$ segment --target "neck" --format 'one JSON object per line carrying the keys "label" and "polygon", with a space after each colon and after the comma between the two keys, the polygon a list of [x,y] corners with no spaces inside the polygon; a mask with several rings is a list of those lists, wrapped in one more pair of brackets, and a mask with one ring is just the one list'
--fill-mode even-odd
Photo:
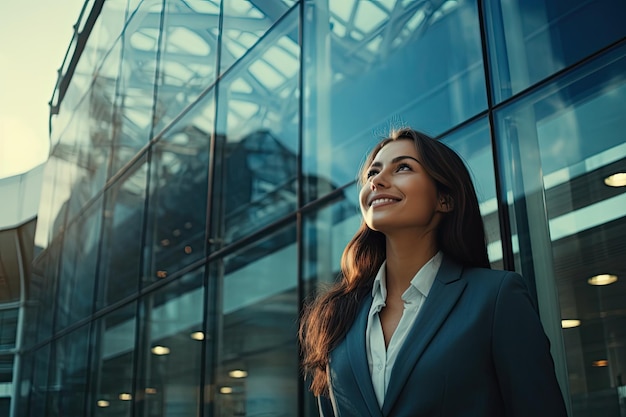
{"label": "neck", "polygon": [[388,292],[402,294],[409,286],[412,279],[415,275],[438,251],[434,233],[428,233],[422,236],[411,235],[386,237],[386,280]]}

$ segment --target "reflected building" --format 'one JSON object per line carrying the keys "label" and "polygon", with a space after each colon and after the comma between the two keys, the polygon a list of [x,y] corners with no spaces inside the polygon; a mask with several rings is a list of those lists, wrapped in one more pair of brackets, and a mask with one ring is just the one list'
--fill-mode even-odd
{"label": "reflected building", "polygon": [[440,0],[421,1],[237,0],[90,0],[79,19],[51,101],[51,154],[46,168],[34,243],[42,249],[33,262],[14,405],[14,416],[317,416],[317,410],[298,367],[297,326],[302,304],[320,287],[337,279],[342,251],[360,224],[356,173],[369,149],[391,128],[410,125],[437,137],[462,155],[474,177],[487,230],[489,254],[493,267],[520,271],[527,280],[549,338],[561,386],[572,417],[626,417],[626,267],[622,237],[626,232],[626,147],[622,132],[626,131],[626,6],[623,1],[559,2]]}

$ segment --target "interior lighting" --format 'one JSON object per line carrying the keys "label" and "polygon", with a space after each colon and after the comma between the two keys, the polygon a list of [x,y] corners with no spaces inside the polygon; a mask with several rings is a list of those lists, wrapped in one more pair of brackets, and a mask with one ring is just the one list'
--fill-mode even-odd
{"label": "interior lighting", "polygon": [[176,229],[172,232],[173,236],[177,237],[181,235],[181,233],[180,229]]}
{"label": "interior lighting", "polygon": [[565,319],[561,322],[563,330],[564,329],[573,328],[580,326],[581,322],[580,320],[576,319]]}
{"label": "interior lighting", "polygon": [[103,408],[105,408],[109,406],[110,405],[109,401],[105,400],[98,400],[97,402],[97,406]]}
{"label": "interior lighting", "polygon": [[597,360],[592,362],[592,366],[597,367],[604,367],[608,366],[608,360],[604,359],[600,360]]}
{"label": "interior lighting", "polygon": [[228,386],[224,386],[220,388],[220,393],[225,394],[232,394],[233,390],[233,388]]}
{"label": "interior lighting", "polygon": [[166,278],[167,276],[167,271],[161,270],[160,270],[156,272],[157,279],[158,278]]}
{"label": "interior lighting", "polygon": [[600,274],[592,277],[588,279],[588,283],[591,285],[598,286],[608,285],[613,283],[617,281],[618,279],[619,278],[615,275],[609,274]]}
{"label": "interior lighting", "polygon": [[157,392],[156,388],[148,387],[149,388],[145,388],[145,393],[148,394],[156,394]]}
{"label": "interior lighting", "polygon": [[185,246],[184,251],[187,254],[191,254],[192,252],[192,247],[190,246]]}
{"label": "interior lighting", "polygon": [[118,398],[123,401],[128,401],[132,399],[132,395],[129,393],[123,393],[119,394]]}
{"label": "interior lighting", "polygon": [[233,378],[244,378],[248,376],[248,372],[244,370],[236,369],[235,370],[231,370],[229,373],[229,376]]}
{"label": "interior lighting", "polygon": [[154,346],[151,350],[153,354],[161,356],[162,355],[166,355],[170,353],[170,349],[168,347],[157,345],[158,346]]}
{"label": "interior lighting", "polygon": [[197,331],[193,333],[190,336],[192,339],[200,341],[204,340],[205,336],[203,332],[201,331]]}
{"label": "interior lighting", "polygon": [[169,239],[164,239],[162,240],[161,241],[161,245],[165,247],[170,245],[170,243]]}
{"label": "interior lighting", "polygon": [[626,173],[622,172],[620,172],[609,176],[604,179],[604,183],[608,186],[615,187],[621,187],[626,186]]}

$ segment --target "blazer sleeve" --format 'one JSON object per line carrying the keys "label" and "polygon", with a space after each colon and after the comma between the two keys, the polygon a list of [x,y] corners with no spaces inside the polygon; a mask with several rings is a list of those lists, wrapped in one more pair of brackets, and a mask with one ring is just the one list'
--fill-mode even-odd
{"label": "blazer sleeve", "polygon": [[522,277],[516,273],[510,272],[502,279],[495,306],[492,335],[494,363],[507,417],[567,417],[565,405],[556,377],[553,361],[550,352],[550,344]]}

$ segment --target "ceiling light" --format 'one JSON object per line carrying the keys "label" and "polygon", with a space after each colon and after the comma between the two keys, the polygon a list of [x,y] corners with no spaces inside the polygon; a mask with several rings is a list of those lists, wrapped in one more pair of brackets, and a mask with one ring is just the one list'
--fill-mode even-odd
{"label": "ceiling light", "polygon": [[229,376],[233,378],[244,378],[248,376],[248,375],[247,371],[238,369],[234,369],[236,370],[232,370],[229,372]]}
{"label": "ceiling light", "polygon": [[204,333],[201,331],[197,331],[193,333],[190,336],[192,339],[200,341],[204,340]]}
{"label": "ceiling light", "polygon": [[123,401],[128,401],[132,399],[132,395],[128,393],[123,393],[119,394],[118,398]]}
{"label": "ceiling light", "polygon": [[166,355],[170,353],[170,349],[164,346],[156,345],[158,346],[154,346],[151,350],[153,354],[158,355]]}
{"label": "ceiling light", "polygon": [[621,172],[609,176],[604,179],[604,183],[608,186],[615,187],[619,187],[626,186],[626,173],[622,172]]}
{"label": "ceiling light", "polygon": [[598,286],[608,285],[617,281],[618,279],[619,278],[615,275],[609,274],[601,274],[592,277],[588,279],[588,283],[591,285]]}
{"label": "ceiling light", "polygon": [[103,408],[108,407],[110,405],[109,401],[103,400],[98,400],[97,402],[97,406]]}
{"label": "ceiling light", "polygon": [[580,326],[581,323],[580,320],[574,319],[565,319],[561,321],[562,327],[563,329],[574,328]]}
{"label": "ceiling light", "polygon": [[148,394],[156,394],[157,392],[156,388],[148,387],[146,388],[145,389],[145,393]]}
{"label": "ceiling light", "polygon": [[604,359],[600,360],[597,360],[592,362],[592,366],[597,367],[604,367],[608,366],[608,360]]}
{"label": "ceiling light", "polygon": [[225,394],[231,394],[233,392],[233,388],[231,387],[225,386],[220,388],[220,393]]}

